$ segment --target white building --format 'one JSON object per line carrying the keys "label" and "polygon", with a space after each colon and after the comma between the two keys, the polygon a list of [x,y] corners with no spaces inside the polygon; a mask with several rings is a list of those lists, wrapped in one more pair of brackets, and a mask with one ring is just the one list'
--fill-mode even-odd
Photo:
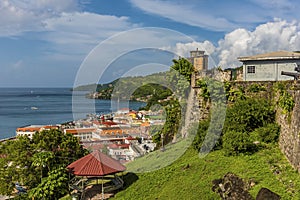
{"label": "white building", "polygon": [[59,129],[59,126],[55,125],[30,125],[28,126],[20,127],[16,129],[16,135],[19,136],[27,136],[31,139],[36,132],[40,132],[44,130]]}
{"label": "white building", "polygon": [[293,80],[294,78],[290,76],[282,75],[281,72],[290,72],[294,73],[296,67],[300,65],[300,52],[277,51],[279,52],[273,52],[251,56],[240,57],[237,59],[243,63],[243,81],[272,81],[289,80]]}
{"label": "white building", "polygon": [[96,129],[94,128],[75,128],[73,129],[64,129],[64,133],[66,134],[68,134],[66,133],[71,134],[76,137],[80,139],[80,141],[87,141],[92,139],[93,135],[96,131]]}

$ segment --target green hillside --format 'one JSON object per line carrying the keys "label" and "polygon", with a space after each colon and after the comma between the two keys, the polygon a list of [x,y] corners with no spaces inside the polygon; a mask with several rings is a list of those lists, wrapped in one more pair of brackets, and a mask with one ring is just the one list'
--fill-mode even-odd
{"label": "green hillside", "polygon": [[[116,194],[113,199],[200,199],[219,199],[218,195],[212,191],[212,180],[222,178],[227,172],[231,172],[246,180],[252,180],[256,183],[250,190],[251,195],[255,197],[261,187],[265,187],[280,195],[284,200],[293,199],[300,199],[300,195],[298,192],[300,189],[300,178],[298,173],[293,169],[280,151],[277,145],[272,144],[267,146],[262,150],[251,155],[228,156],[224,156],[225,152],[221,149],[210,153],[205,157],[200,159],[196,150],[189,148],[182,157],[181,157],[172,164],[168,166],[153,172],[133,174],[129,172],[125,177],[125,189]],[[135,165],[144,165],[144,161],[152,158],[148,156],[134,162]]]}
{"label": "green hillside", "polygon": [[[248,183],[250,181],[254,183],[249,192],[255,198],[258,192],[262,188],[267,188],[280,195],[282,199],[286,200],[291,199],[300,199],[300,178],[299,174],[289,163],[278,147],[278,141],[280,126],[276,123],[275,118],[276,112],[284,112],[288,116],[294,105],[292,98],[281,86],[287,83],[279,83],[269,87],[262,85],[252,84],[243,86],[227,83],[226,89],[227,99],[230,103],[227,106],[226,116],[224,127],[218,126],[218,120],[221,115],[211,115],[215,125],[209,129],[209,120],[200,121],[199,128],[191,146],[180,158],[176,159],[190,143],[184,140],[173,145],[172,149],[167,147],[165,152],[156,151],[139,159],[127,165],[128,171],[133,171],[125,176],[125,189],[116,194],[115,199],[220,199],[219,195],[212,191],[212,180],[223,178],[228,172],[234,173]],[[204,143],[205,136],[210,133],[207,142],[211,141],[218,135],[214,135],[222,127],[222,133],[221,137],[216,144],[214,151],[210,152],[205,158],[199,158],[198,151]],[[210,101],[207,88],[207,84],[201,84],[202,93],[199,95]],[[212,86],[211,91],[218,88],[218,84]],[[276,91],[279,98],[274,98]],[[165,165],[174,159],[175,162]],[[148,170],[152,172],[140,173]]]}

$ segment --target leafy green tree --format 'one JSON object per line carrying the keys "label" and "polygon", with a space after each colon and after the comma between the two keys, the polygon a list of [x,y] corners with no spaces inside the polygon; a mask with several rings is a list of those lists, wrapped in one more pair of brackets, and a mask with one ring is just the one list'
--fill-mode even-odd
{"label": "leafy green tree", "polygon": [[29,197],[35,199],[43,199],[47,200],[58,199],[62,196],[66,194],[68,190],[68,177],[66,171],[66,169],[62,167],[58,168],[49,172],[47,177],[43,179],[41,183],[36,187],[29,191]]}
{"label": "leafy green tree", "polygon": [[173,138],[174,135],[177,134],[180,125],[181,113],[181,107],[178,101],[176,100],[172,100],[168,101],[168,106],[165,107],[166,115],[166,120],[164,125],[159,134],[159,135],[163,134],[164,136],[164,140],[166,143],[170,142]]}
{"label": "leafy green tree", "polygon": [[39,153],[35,153],[32,158],[32,166],[34,166],[41,170],[41,181],[43,177],[43,168],[47,167],[49,172],[50,170],[50,163],[55,157],[53,152],[37,152]]}
{"label": "leafy green tree", "polygon": [[[55,130],[50,130],[48,131],[43,131],[40,133],[36,133],[31,140],[25,136],[18,137],[16,140],[4,142],[0,146],[0,194],[10,195],[15,187],[15,183],[17,182],[25,186],[29,192],[35,188],[39,185],[39,189],[45,188],[50,191],[55,190],[57,195],[61,195],[68,189],[66,185],[61,184],[57,182],[60,188],[59,191],[53,188],[55,182],[54,179],[61,177],[67,177],[66,171],[56,171],[61,168],[64,169],[67,165],[88,153],[80,145],[78,138],[74,137],[71,135],[62,133],[61,131]],[[44,193],[48,194],[46,190]],[[49,187],[49,182],[51,183]]]}
{"label": "leafy green tree", "polygon": [[0,184],[0,188],[1,194],[10,194],[12,191],[16,182],[26,185],[29,187],[31,187],[38,182],[38,178],[37,178],[34,170],[31,166],[31,157],[33,153],[33,148],[32,150],[31,142],[29,138],[25,136],[20,136],[17,140],[9,141],[5,142],[1,147],[0,151],[3,158],[1,158],[0,177],[6,178],[5,184]]}
{"label": "leafy green tree", "polygon": [[193,66],[187,59],[183,58],[179,58],[178,60],[174,59],[172,60],[173,62],[173,66],[172,64],[171,68],[177,71],[182,75],[190,82],[191,82],[191,76],[194,71],[194,67]]}
{"label": "leafy green tree", "polygon": [[81,157],[85,155],[85,153],[87,153],[82,147],[79,142],[79,139],[75,137],[70,134],[64,134],[60,131],[56,130],[51,130],[47,131],[42,131],[38,133],[34,134],[32,140],[34,148],[37,152],[45,151],[46,152],[51,152],[53,153],[55,158],[53,162],[52,163],[53,166],[59,166],[66,165],[71,162],[75,161],[76,159]]}
{"label": "leafy green tree", "polygon": [[0,158],[0,194],[6,195],[9,196],[11,195],[14,187],[13,178],[13,177],[15,174],[15,170],[9,166],[5,159]]}

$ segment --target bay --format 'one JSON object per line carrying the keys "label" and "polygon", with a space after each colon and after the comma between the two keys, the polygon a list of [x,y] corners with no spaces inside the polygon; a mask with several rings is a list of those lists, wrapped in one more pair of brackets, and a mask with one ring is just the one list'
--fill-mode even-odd
{"label": "bay", "polygon": [[[81,91],[73,92],[68,88],[0,88],[0,139],[11,137],[15,136],[15,132],[16,128],[28,125],[38,125],[59,124],[79,118],[85,118],[87,114],[95,113],[98,114],[103,114],[112,112],[115,108],[115,102],[108,100],[96,100],[84,98],[87,92]],[[119,107],[129,107],[131,109],[138,110],[138,108],[146,104],[139,102],[121,102]],[[72,108],[72,106],[76,105],[76,109]]]}

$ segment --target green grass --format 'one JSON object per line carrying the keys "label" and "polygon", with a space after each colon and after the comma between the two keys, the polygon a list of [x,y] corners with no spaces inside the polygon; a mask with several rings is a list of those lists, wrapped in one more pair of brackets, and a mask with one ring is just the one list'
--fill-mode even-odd
{"label": "green grass", "polygon": [[[251,195],[255,197],[261,187],[265,187],[280,195],[284,200],[293,199],[300,199],[300,193],[296,192],[300,190],[300,177],[296,170],[292,168],[277,146],[271,145],[252,155],[246,155],[231,157],[224,156],[223,149],[209,153],[206,157],[200,159],[197,152],[190,148],[181,157],[171,164],[165,167],[151,172],[134,174],[129,172],[125,177],[125,189],[116,194],[113,199],[187,199],[220,199],[218,195],[212,192],[212,180],[223,177],[228,172],[232,172],[246,180],[252,179],[256,183],[254,187],[250,189]],[[135,166],[139,163],[143,165],[155,162],[156,156],[148,156],[146,160],[141,159],[131,164]],[[184,168],[189,164],[189,168]]]}
{"label": "green grass", "polygon": [[192,136],[190,138],[182,140],[177,141],[176,143],[172,144],[171,143],[165,146],[165,151],[163,152],[159,150],[153,152],[142,157],[137,159],[133,162],[128,163],[126,167],[127,167],[127,171],[133,172],[135,173],[148,172],[156,170],[167,166],[171,164],[183,155],[188,148],[191,144],[192,140]]}

